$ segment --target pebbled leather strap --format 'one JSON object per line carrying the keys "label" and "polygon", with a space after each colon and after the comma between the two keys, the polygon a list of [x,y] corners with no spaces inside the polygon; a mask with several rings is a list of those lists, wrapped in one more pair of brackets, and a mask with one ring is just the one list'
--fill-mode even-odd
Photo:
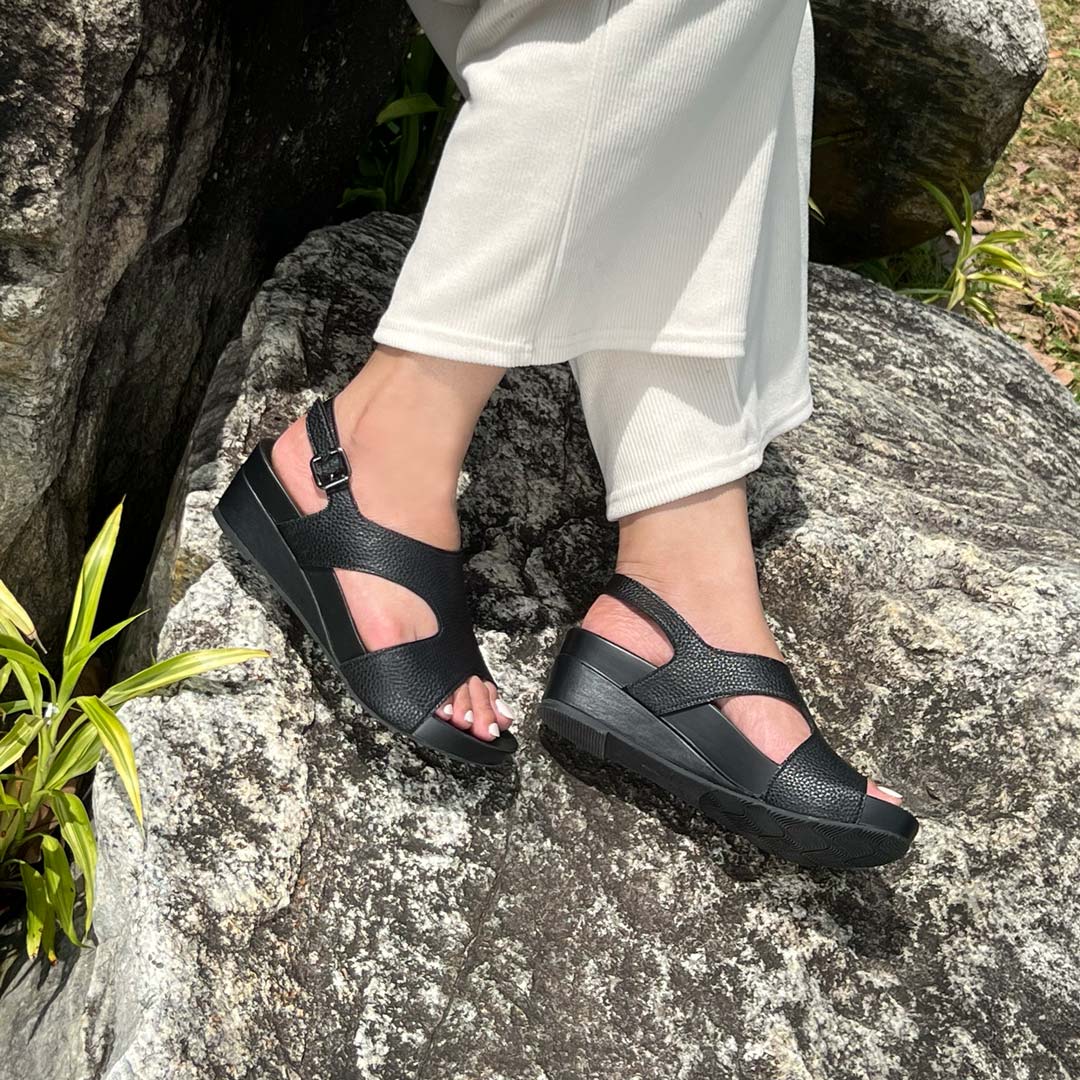
{"label": "pebbled leather strap", "polygon": [[474,674],[487,681],[492,680],[469,624],[453,634],[441,632],[435,636],[370,652],[345,662],[342,671],[358,698],[384,719],[406,732],[411,732],[456,688]]}
{"label": "pebbled leather strap", "polygon": [[348,483],[352,468],[339,441],[331,403],[320,399],[310,408],[305,424],[313,452],[311,467],[316,484],[326,492],[327,504],[322,510],[279,523],[280,531],[302,568],[309,571],[339,569],[369,573],[397,583],[419,596],[432,608],[439,630],[431,637],[369,652],[343,664],[343,672],[360,699],[387,721],[407,731],[414,730],[434,708],[472,673],[490,681],[491,677],[475,640],[465,587],[463,552],[438,548],[395,531],[366,518],[357,506]]}
{"label": "pebbled leather strap", "polygon": [[655,713],[662,716],[726,697],[756,694],[771,696],[788,702],[800,710],[813,729],[813,720],[786,664],[771,657],[723,650],[706,643],[680,614],[658,595],[636,580],[621,574],[614,574],[603,590],[649,617],[662,629],[672,644],[673,656],[667,663],[627,686],[626,690],[638,701]]}
{"label": "pebbled leather strap", "polygon": [[775,806],[796,812],[848,822],[858,821],[866,795],[866,780],[861,774],[832,750],[819,731],[815,730],[782,763],[769,785],[764,799]]}

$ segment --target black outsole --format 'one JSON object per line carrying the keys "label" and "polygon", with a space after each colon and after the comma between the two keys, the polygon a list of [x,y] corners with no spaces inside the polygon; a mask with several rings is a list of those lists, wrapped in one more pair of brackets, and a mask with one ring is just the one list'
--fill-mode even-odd
{"label": "black outsole", "polygon": [[[241,468],[212,513],[223,534],[241,556],[254,566],[299,620],[337,673],[350,696],[364,712],[386,729],[423,747],[455,760],[483,768],[507,768],[517,748],[517,740],[508,731],[489,742],[478,739],[434,715],[427,716],[413,732],[404,731],[384,720],[358,697],[346,678],[330,644],[315,623],[320,622],[317,605],[302,571],[273,521],[246,480]],[[238,534],[238,529],[243,530],[250,543]]]}
{"label": "black outsole", "polygon": [[905,856],[912,839],[864,825],[825,820],[778,809],[750,795],[704,779],[630,743],[624,736],[607,728],[601,721],[562,701],[545,696],[539,707],[541,725],[590,756],[619,766],[658,785],[730,831],[747,838],[765,852],[806,867],[862,868],[883,865]]}

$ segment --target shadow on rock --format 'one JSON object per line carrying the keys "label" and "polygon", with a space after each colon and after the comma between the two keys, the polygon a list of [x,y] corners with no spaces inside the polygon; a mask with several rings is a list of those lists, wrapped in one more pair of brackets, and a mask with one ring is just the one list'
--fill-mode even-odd
{"label": "shadow on rock", "polygon": [[839,927],[848,949],[867,959],[901,955],[913,935],[913,925],[903,912],[888,878],[892,871],[873,868],[855,871],[799,867],[759,850],[751,841],[729,832],[694,809],[672,797],[660,787],[618,766],[587,755],[559,736],[542,727],[539,740],[555,761],[574,777],[603,795],[611,796],[658,820],[664,827],[693,841],[716,868],[734,882],[769,889],[771,885],[789,882],[793,876],[802,878],[811,886],[799,900],[810,916],[824,916]]}

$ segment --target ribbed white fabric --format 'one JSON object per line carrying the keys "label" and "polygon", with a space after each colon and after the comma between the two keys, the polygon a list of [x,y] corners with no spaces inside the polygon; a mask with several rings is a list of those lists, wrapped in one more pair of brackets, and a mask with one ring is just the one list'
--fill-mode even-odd
{"label": "ribbed white fabric", "polygon": [[807,199],[813,88],[813,33],[807,0],[484,0],[472,7],[435,0],[409,0],[437,46],[456,71],[467,98],[445,148],[421,226],[374,338],[380,343],[451,359],[508,366],[571,361],[608,489],[608,517],[615,518],[734,479],[758,466],[765,442],[810,415],[806,338]]}

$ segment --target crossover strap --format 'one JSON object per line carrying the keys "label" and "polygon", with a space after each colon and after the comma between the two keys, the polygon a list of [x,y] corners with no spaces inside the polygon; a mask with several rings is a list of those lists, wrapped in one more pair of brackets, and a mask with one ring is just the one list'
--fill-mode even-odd
{"label": "crossover strap", "polygon": [[307,415],[307,433],[313,449],[311,468],[315,483],[327,494],[328,503],[322,510],[280,523],[281,532],[304,569],[343,569],[367,572],[395,582],[422,597],[432,608],[441,628],[455,621],[456,613],[467,611],[462,552],[438,548],[395,531],[366,518],[358,508],[350,488],[351,467],[344,450],[340,447],[331,404],[318,399]]}
{"label": "crossover strap", "polygon": [[626,689],[635,699],[658,715],[666,715],[724,697],[758,694],[774,697],[788,702],[800,710],[813,728],[811,716],[786,664],[771,657],[725,650],[707,644],[678,612],[643,584],[622,574],[614,574],[603,590],[651,618],[669,638],[673,651],[672,658],[664,665],[628,685]]}

